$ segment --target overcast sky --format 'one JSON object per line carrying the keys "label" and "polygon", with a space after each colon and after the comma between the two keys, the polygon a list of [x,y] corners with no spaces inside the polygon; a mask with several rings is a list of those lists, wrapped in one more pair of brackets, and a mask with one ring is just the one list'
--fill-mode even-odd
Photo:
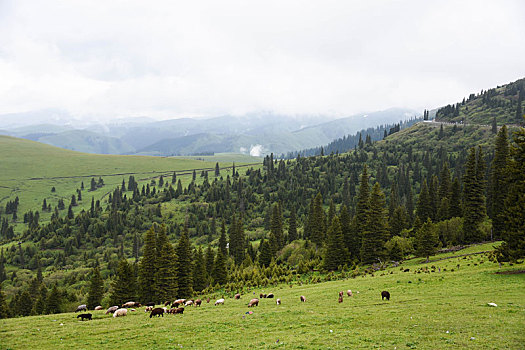
{"label": "overcast sky", "polygon": [[76,116],[95,116],[102,118],[141,116],[164,118],[252,113],[262,111],[289,114],[317,114],[340,116],[392,107],[431,108],[458,101],[470,93],[525,77],[525,1],[346,1],[284,1],[212,0],[208,1],[26,0],[0,0],[0,114],[52,108],[62,109]]}

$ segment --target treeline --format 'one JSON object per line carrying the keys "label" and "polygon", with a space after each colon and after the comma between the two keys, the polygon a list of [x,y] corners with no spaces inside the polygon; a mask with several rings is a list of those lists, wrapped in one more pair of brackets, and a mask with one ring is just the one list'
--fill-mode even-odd
{"label": "treeline", "polygon": [[[250,168],[242,175],[234,168],[231,176],[222,177],[219,169],[211,176],[204,170],[198,181],[195,171],[191,183],[184,187],[174,172],[171,182],[162,177],[140,185],[131,177],[111,193],[103,203],[92,200],[91,208],[74,216],[57,214],[45,225],[29,225],[20,239],[24,244],[13,245],[0,253],[0,281],[8,292],[13,315],[21,315],[13,301],[29,289],[31,281],[15,274],[17,270],[43,271],[42,282],[48,291],[55,285],[84,304],[92,293],[92,283],[84,269],[99,269],[101,278],[95,301],[107,306],[127,298],[139,298],[141,302],[156,301],[222,289],[230,291],[285,282],[317,280],[313,270],[339,271],[346,275],[354,275],[359,266],[371,264],[377,269],[390,260],[399,261],[412,254],[428,258],[439,247],[498,239],[506,240],[494,257],[501,261],[513,261],[523,256],[524,202],[525,131],[521,129],[514,135],[512,144],[507,141],[507,128],[499,130],[494,146],[490,149],[474,148],[449,151],[448,131],[430,129],[421,143],[407,146],[396,142],[366,143],[349,153],[312,157],[299,156],[294,160],[275,160],[272,155],[265,158],[262,168]],[[423,148],[430,138],[440,139],[436,150]]]}
{"label": "treeline", "polygon": [[370,144],[374,141],[377,141],[382,139],[389,135],[409,127],[423,119],[418,117],[398,122],[400,123],[389,125],[382,125],[375,128],[369,128],[365,130],[362,130],[354,135],[348,135],[331,142],[327,146],[316,147],[299,151],[290,152],[283,158],[287,159],[291,159],[295,158],[299,155],[303,157],[316,156],[323,156],[332,153],[344,153],[349,151],[358,147],[362,149],[365,144]]}

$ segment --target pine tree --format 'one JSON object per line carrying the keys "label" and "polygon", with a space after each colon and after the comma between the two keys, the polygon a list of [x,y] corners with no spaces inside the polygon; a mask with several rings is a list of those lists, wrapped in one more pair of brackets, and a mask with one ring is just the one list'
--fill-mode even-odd
{"label": "pine tree", "polygon": [[297,231],[296,212],[295,207],[292,207],[290,214],[289,222],[288,235],[288,242],[291,242],[295,241],[298,237]]}
{"label": "pine tree", "polygon": [[419,217],[421,221],[425,221],[432,216],[432,210],[430,197],[428,188],[426,180],[423,180],[420,193],[418,198],[418,202],[416,211],[416,215]]}
{"label": "pine tree", "polygon": [[507,168],[508,174],[508,185],[509,183],[508,194],[505,203],[505,223],[504,230],[502,237],[504,241],[501,246],[496,249],[496,256],[498,261],[509,261],[514,262],[525,257],[525,160],[525,128],[521,128],[513,134],[513,142],[509,150],[509,159]]}
{"label": "pine tree", "polygon": [[[126,302],[135,300],[136,296],[136,281],[133,269],[126,259],[121,259],[119,262],[116,274],[111,284],[110,301],[111,305],[120,305]],[[140,298],[144,302],[156,301],[155,295],[147,295]],[[140,270],[140,264],[139,266],[139,272]]]}
{"label": "pine tree", "polygon": [[274,254],[281,249],[284,245],[283,234],[283,230],[282,215],[280,210],[280,206],[278,204],[274,204],[272,212],[271,220],[270,225],[270,241],[272,250]]}
{"label": "pine tree", "polygon": [[436,245],[438,244],[439,240],[431,221],[428,219],[421,227],[418,231],[416,236],[417,244],[416,253],[421,257],[426,257],[426,262],[429,263],[429,256],[435,254],[436,250]]}
{"label": "pine tree", "polygon": [[156,235],[155,228],[153,225],[145,234],[143,251],[143,255],[139,263],[138,273],[139,291],[139,296],[140,300],[158,301],[156,293],[157,291],[156,280],[157,266]]}
{"label": "pine tree", "polygon": [[97,306],[101,304],[102,299],[104,291],[104,287],[102,278],[98,267],[95,267],[92,272],[89,289],[87,301],[87,306],[89,309],[93,309]]}
{"label": "pine tree", "polygon": [[219,177],[220,175],[220,169],[219,164],[217,161],[215,168],[215,177]]}
{"label": "pine tree", "polygon": [[[361,176],[355,215],[354,218],[354,229],[360,240],[361,237],[366,228],[367,217],[370,206],[370,190],[368,182],[369,178],[367,171],[366,163],[363,168],[363,171]],[[361,239],[358,243],[361,245]]]}
{"label": "pine tree", "polygon": [[269,242],[263,239],[262,238],[259,248],[259,264],[262,266],[267,267],[270,265],[272,258],[272,250]]}
{"label": "pine tree", "polygon": [[221,236],[220,234],[218,245],[219,249],[225,257],[228,255],[227,245],[226,236],[226,229],[224,220],[222,221],[221,230]]}
{"label": "pine tree", "polygon": [[167,301],[172,300],[176,297],[177,291],[176,266],[178,258],[172,245],[169,241],[166,234],[166,230],[164,226],[161,226],[157,238],[157,252],[158,252],[156,264],[157,268],[156,282],[158,297],[159,301]]}
{"label": "pine tree", "polygon": [[208,277],[212,276],[213,272],[215,258],[215,254],[210,245],[207,246],[205,258],[207,277]]}
{"label": "pine tree", "polygon": [[392,237],[393,236],[400,235],[401,231],[409,227],[408,219],[408,215],[404,206],[397,206],[389,220],[390,233]]}
{"label": "pine tree", "polygon": [[217,252],[216,258],[214,263],[213,276],[213,280],[215,284],[223,285],[227,283],[228,280],[226,262],[226,257],[222,252],[220,249]]}
{"label": "pine tree", "polygon": [[53,314],[60,313],[61,304],[62,302],[62,298],[61,294],[58,290],[57,285],[55,284],[52,289],[50,293],[48,294],[46,304],[46,313],[49,314]]}
{"label": "pine tree", "polygon": [[379,260],[386,258],[386,251],[384,246],[388,233],[388,229],[386,219],[385,197],[378,183],[375,183],[370,196],[370,201],[369,208],[367,212],[367,217],[365,229],[362,240],[361,253],[361,259],[362,263],[373,263]]}
{"label": "pine tree", "polygon": [[192,278],[192,256],[191,247],[188,235],[188,230],[187,226],[184,226],[180,237],[176,247],[177,262],[176,267],[176,277],[178,285],[177,290],[177,296],[180,298],[188,298],[192,296],[193,292],[192,287],[193,283]]}
{"label": "pine tree", "polygon": [[206,264],[204,256],[200,246],[194,253],[193,281],[193,290],[199,292],[206,288],[206,281],[207,283],[206,274]]}
{"label": "pine tree", "polygon": [[20,297],[17,301],[17,314],[23,316],[29,316],[33,307],[33,301],[32,301],[30,293],[26,290],[20,295]]}
{"label": "pine tree", "polygon": [[311,223],[312,227],[309,227],[310,233],[310,240],[319,246],[323,243],[326,233],[326,216],[324,210],[322,206],[323,201],[321,193],[318,193],[315,198],[313,204],[313,209]]}
{"label": "pine tree", "polygon": [[390,251],[390,259],[393,261],[401,261],[403,258],[403,253],[400,246],[399,245],[398,241],[396,240],[393,245]]}
{"label": "pine tree", "polygon": [[507,129],[505,125],[499,131],[496,139],[495,152],[491,168],[491,184],[490,188],[492,209],[491,207],[493,234],[495,239],[501,239],[503,233],[505,229],[505,221],[506,217],[505,208],[505,200],[508,194],[508,189],[509,185],[508,180],[508,170],[507,168],[509,160],[509,147],[507,137]]}
{"label": "pine tree", "polygon": [[480,242],[483,238],[480,228],[480,224],[483,220],[485,216],[484,180],[484,163],[481,147],[477,153],[475,148],[472,148],[467,159],[465,174],[463,178],[464,186],[464,213],[463,234],[466,243],[473,243]]}
{"label": "pine tree", "polygon": [[463,212],[461,206],[461,189],[460,185],[459,180],[456,176],[453,182],[452,182],[450,194],[449,208],[449,212],[448,216],[449,218],[456,217],[461,217],[463,216]]}
{"label": "pine tree", "polygon": [[497,121],[495,116],[494,115],[491,126],[491,131],[493,134],[497,134],[498,133],[497,126]]}
{"label": "pine tree", "polygon": [[326,270],[331,271],[337,270],[339,266],[344,265],[346,258],[347,253],[345,247],[341,226],[338,217],[334,215],[332,222],[327,232],[326,244],[326,248],[324,257],[323,262],[323,266]]}
{"label": "pine tree", "polygon": [[42,283],[39,290],[39,294],[33,306],[32,314],[36,315],[40,315],[44,313],[46,310],[47,290],[46,286]]}

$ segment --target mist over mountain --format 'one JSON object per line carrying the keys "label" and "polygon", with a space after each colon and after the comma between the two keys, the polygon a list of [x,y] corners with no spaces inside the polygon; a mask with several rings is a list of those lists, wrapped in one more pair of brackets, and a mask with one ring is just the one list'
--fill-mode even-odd
{"label": "mist over mountain", "polygon": [[292,116],[267,113],[257,113],[241,116],[222,116],[210,118],[183,118],[158,121],[144,117],[119,119],[104,123],[76,119],[64,112],[53,110],[11,115],[0,116],[0,120],[5,120],[2,133],[49,144],[67,149],[90,153],[113,154],[134,154],[164,156],[225,152],[250,154],[258,156],[270,153],[283,154],[295,150],[319,146],[345,135],[354,133],[361,129],[399,122],[418,115],[418,111],[402,108],[393,108],[383,111],[355,115],[337,119],[319,115],[315,116]]}

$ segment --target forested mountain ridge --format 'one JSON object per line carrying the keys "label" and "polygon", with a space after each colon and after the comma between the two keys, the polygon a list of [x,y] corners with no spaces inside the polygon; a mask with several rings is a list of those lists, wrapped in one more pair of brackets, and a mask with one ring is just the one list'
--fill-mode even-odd
{"label": "forested mountain ridge", "polygon": [[523,102],[525,99],[525,77],[514,82],[490,89],[484,90],[477,94],[473,93],[460,102],[442,107],[437,111],[435,119],[439,121],[458,122],[490,125],[495,117],[499,125],[506,124],[523,124],[522,116],[523,114]]}
{"label": "forested mountain ridge", "polygon": [[[140,182],[130,175],[107,197],[97,201],[91,200],[91,208],[75,213],[71,210],[47,208],[52,214],[49,221],[39,221],[36,209],[18,215],[27,223],[23,231],[9,232],[9,226],[18,203],[12,200],[2,214],[1,238],[5,243],[0,254],[0,280],[9,297],[9,308],[16,315],[61,311],[71,303],[87,300],[92,293],[93,280],[104,280],[104,287],[98,286],[96,302],[108,305],[131,299],[163,301],[176,296],[185,297],[199,292],[221,289],[229,292],[249,287],[296,281],[315,282],[321,278],[315,270],[341,272],[344,276],[360,274],[360,266],[401,260],[408,255],[427,257],[440,247],[479,242],[493,238],[511,241],[521,214],[512,205],[522,197],[506,203],[507,194],[519,193],[520,160],[521,138],[509,145],[506,128],[421,123],[393,133],[381,141],[363,140],[352,152],[283,160],[266,157],[262,166],[245,169],[234,168],[230,174],[220,169],[197,172],[184,184],[175,172],[172,178],[158,177]],[[60,305],[39,309],[35,306],[54,301],[42,295],[57,288],[63,292]],[[517,259],[513,247],[504,244],[499,256],[501,260]],[[132,286],[126,292],[116,288],[122,284]],[[89,192],[80,192],[89,201]],[[508,168],[512,177],[503,176]],[[34,308],[22,307],[29,302]],[[175,252],[171,242],[177,242]],[[150,273],[162,269],[162,274]]]}

